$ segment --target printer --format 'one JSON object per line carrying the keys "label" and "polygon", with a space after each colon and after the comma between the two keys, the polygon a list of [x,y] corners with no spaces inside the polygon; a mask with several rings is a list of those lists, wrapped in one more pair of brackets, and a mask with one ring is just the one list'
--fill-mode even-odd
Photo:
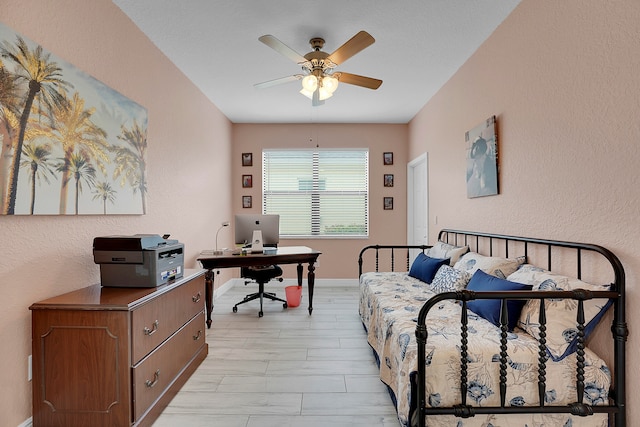
{"label": "printer", "polygon": [[128,236],[115,236],[95,237],[93,243],[94,262],[100,266],[101,285],[105,287],[156,287],[169,281],[183,276],[184,264],[184,245],[175,240],[151,234],[137,234]]}

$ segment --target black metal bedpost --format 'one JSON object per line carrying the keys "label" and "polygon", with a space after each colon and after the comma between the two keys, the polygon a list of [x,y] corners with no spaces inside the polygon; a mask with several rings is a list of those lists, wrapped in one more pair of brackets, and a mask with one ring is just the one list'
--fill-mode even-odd
{"label": "black metal bedpost", "polygon": [[394,248],[391,248],[391,270],[392,272],[395,271],[395,253]]}
{"label": "black metal bedpost", "polygon": [[425,371],[426,367],[426,343],[428,334],[425,322],[418,322],[415,333],[416,337],[417,347],[418,379],[417,400],[418,427],[426,427],[425,417],[426,399],[426,388],[425,379],[426,375],[420,375],[420,373]]}
{"label": "black metal bedpost", "polygon": [[584,333],[584,299],[590,299],[589,291],[576,290],[574,292],[575,296],[578,301],[578,310],[576,322],[577,324],[577,339],[576,362],[576,391],[577,395],[575,404],[570,404],[572,414],[583,416],[594,414],[592,406],[588,404],[584,404],[584,390],[585,386],[584,381],[585,356]]}
{"label": "black metal bedpost", "polygon": [[508,314],[507,307],[507,301],[503,298],[501,302],[500,329],[501,330],[500,337],[500,378],[499,382],[501,407],[505,407],[507,384],[507,362],[508,358],[507,347]]}
{"label": "black metal bedpost", "polygon": [[467,301],[463,299],[462,303],[461,316],[461,372],[460,376],[461,404],[463,406],[467,405],[466,398],[467,400],[468,380],[468,324]]}
{"label": "black metal bedpost", "polygon": [[[628,333],[628,328],[624,318],[624,314],[619,316],[614,314],[615,318],[611,328],[615,342],[614,346],[615,380],[615,389],[617,392],[614,398],[619,411],[615,415],[615,426],[626,427],[626,380],[625,376],[626,358],[625,350]],[[621,296],[621,300],[616,302],[623,305],[624,300]],[[619,310],[613,310],[617,312]]]}
{"label": "black metal bedpost", "polygon": [[614,319],[611,328],[614,341],[615,385],[616,395],[614,396],[616,404],[619,410],[615,415],[615,426],[626,426],[626,343],[629,332],[626,321],[625,302],[625,274],[624,269],[618,258],[610,252],[609,260],[615,267],[616,276],[615,278],[616,290],[619,294],[619,298],[614,303]]}
{"label": "black metal bedpost", "polygon": [[582,405],[584,398],[584,384],[585,350],[584,339],[585,335],[584,330],[584,324],[585,320],[584,315],[584,302],[581,298],[578,302],[577,325],[577,352],[576,350],[577,368],[576,378],[577,402]]}
{"label": "black metal bedpost", "polygon": [[546,395],[546,362],[547,358],[546,353],[546,310],[545,299],[540,299],[539,304],[539,337],[538,341],[539,345],[538,358],[539,365],[538,366],[538,386],[539,402],[540,406],[544,406]]}

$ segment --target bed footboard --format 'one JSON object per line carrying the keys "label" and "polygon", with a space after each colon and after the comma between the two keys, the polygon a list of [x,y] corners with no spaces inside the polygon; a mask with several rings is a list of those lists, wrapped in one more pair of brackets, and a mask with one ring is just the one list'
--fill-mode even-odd
{"label": "bed footboard", "polygon": [[[596,298],[615,299],[619,296],[617,292],[609,291],[595,292],[579,290],[571,291],[525,291],[479,292],[464,290],[463,291],[442,293],[430,299],[422,308],[419,314],[416,330],[416,338],[418,349],[417,404],[419,408],[414,426],[425,427],[425,415],[454,415],[458,417],[467,418],[479,414],[564,413],[581,416],[587,416],[596,413],[604,413],[613,414],[616,420],[616,426],[625,426],[624,405],[620,405],[619,399],[612,399],[609,405],[590,405],[584,402],[585,336],[584,331],[585,327],[584,302]],[[461,335],[460,356],[460,390],[461,404],[450,407],[429,408],[426,404],[426,345],[428,337],[426,318],[429,311],[440,302],[448,299],[460,301],[462,305],[460,324]],[[467,404],[467,381],[468,363],[467,343],[468,331],[467,302],[479,299],[501,300],[499,364],[500,374],[500,406],[488,406],[478,407]],[[540,328],[537,390],[540,406],[508,406],[506,401],[507,389],[507,367],[509,356],[507,349],[508,317],[506,300],[539,300],[540,314],[538,321]],[[546,384],[546,338],[545,331],[547,322],[544,305],[545,299],[572,299],[578,301],[577,336],[577,367],[575,375],[576,401],[566,406],[545,406]]]}

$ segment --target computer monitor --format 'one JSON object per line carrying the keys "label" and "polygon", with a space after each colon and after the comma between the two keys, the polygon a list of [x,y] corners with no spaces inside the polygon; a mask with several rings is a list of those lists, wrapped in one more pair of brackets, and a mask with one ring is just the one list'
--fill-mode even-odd
{"label": "computer monitor", "polygon": [[253,236],[253,231],[258,230],[262,230],[263,245],[268,246],[276,246],[279,242],[279,215],[275,214],[262,215],[258,214],[237,214],[234,216],[235,236],[235,243],[245,245],[251,243]]}

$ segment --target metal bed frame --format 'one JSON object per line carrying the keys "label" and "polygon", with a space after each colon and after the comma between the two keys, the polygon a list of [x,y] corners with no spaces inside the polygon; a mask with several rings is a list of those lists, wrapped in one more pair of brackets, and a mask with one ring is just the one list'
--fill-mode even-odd
{"label": "metal bed frame", "polygon": [[[465,419],[480,414],[568,413],[579,416],[587,416],[597,413],[608,413],[610,422],[613,417],[615,427],[626,427],[626,392],[625,388],[626,358],[625,350],[628,333],[625,312],[625,272],[620,260],[609,250],[597,245],[477,232],[443,229],[438,236],[438,240],[455,245],[468,245],[471,251],[479,252],[480,245],[489,250],[483,251],[485,255],[494,256],[494,247],[502,249],[500,256],[509,257],[509,253],[516,245],[522,252],[514,256],[528,256],[531,249],[546,248],[547,269],[553,271],[553,249],[561,247],[564,255],[570,250],[576,255],[577,278],[581,279],[583,271],[583,253],[599,253],[610,265],[614,278],[609,291],[589,291],[583,290],[561,291],[524,291],[478,292],[466,290],[438,294],[425,303],[419,313],[416,331],[418,358],[418,373],[412,377],[411,426],[426,427],[426,415],[454,415]],[[461,404],[450,407],[431,408],[426,405],[426,360],[425,349],[428,336],[426,318],[430,310],[440,302],[448,299],[460,301],[463,307],[461,317],[461,373],[460,382]],[[471,406],[466,403],[467,391],[467,302],[475,299],[500,299],[502,303],[500,342],[500,406],[486,407]],[[539,396],[540,405],[522,407],[506,406],[507,334],[507,323],[506,302],[511,299],[540,300],[540,328],[537,389]],[[545,405],[546,377],[546,318],[544,300],[549,298],[573,299],[578,301],[578,312],[576,322],[578,331],[577,338],[576,401],[567,405],[559,406]],[[611,326],[614,363],[608,404],[591,406],[583,402],[584,388],[584,374],[585,322],[583,308],[584,301],[593,298],[605,298],[613,301],[613,321]],[[375,250],[375,271],[379,270],[380,254],[391,257],[391,271],[395,270],[397,256],[406,254],[406,271],[408,271],[412,251],[425,251],[430,245],[371,245],[362,249],[358,258],[359,274],[362,274],[364,254],[368,251]]]}

